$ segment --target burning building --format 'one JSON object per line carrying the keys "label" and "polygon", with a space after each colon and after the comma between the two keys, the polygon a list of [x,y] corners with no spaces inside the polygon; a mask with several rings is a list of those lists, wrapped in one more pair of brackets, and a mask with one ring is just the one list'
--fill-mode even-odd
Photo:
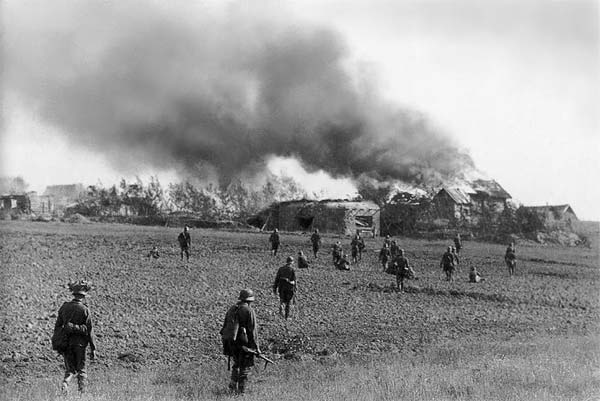
{"label": "burning building", "polygon": [[476,180],[466,185],[457,186],[453,187],[447,186],[442,187],[436,195],[432,198],[430,209],[430,215],[435,218],[447,220],[454,223],[461,221],[469,225],[473,225],[478,224],[482,217],[487,217],[492,221],[496,220],[501,214],[507,206],[507,201],[512,197],[495,180]]}
{"label": "burning building", "polygon": [[265,230],[270,230],[277,228],[283,231],[301,231],[306,232],[318,229],[324,233],[334,233],[350,235],[360,231],[373,236],[378,235],[380,230],[380,208],[375,203],[368,201],[324,200],[318,201],[296,200],[278,203],[273,205],[251,220],[250,223]]}

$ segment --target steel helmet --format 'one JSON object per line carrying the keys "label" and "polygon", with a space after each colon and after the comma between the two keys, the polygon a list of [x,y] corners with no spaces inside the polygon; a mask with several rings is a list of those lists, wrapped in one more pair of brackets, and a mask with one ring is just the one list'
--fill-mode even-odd
{"label": "steel helmet", "polygon": [[255,299],[253,291],[250,289],[243,289],[242,291],[241,289],[239,296],[239,300],[244,301],[251,302],[249,301],[254,301]]}

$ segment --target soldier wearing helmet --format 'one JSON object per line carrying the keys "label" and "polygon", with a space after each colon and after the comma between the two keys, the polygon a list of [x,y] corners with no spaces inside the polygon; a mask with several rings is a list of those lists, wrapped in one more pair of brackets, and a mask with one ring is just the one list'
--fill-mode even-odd
{"label": "soldier wearing helmet", "polygon": [[228,387],[232,391],[238,393],[245,393],[246,386],[250,369],[254,364],[254,353],[248,351],[253,351],[260,354],[260,349],[258,344],[257,321],[255,313],[250,305],[255,299],[253,291],[249,289],[244,289],[240,291],[238,302],[232,306],[228,310],[220,333],[222,337],[224,354],[233,359],[233,363],[230,382]]}
{"label": "soldier wearing helmet", "polygon": [[287,319],[288,319],[290,310],[290,305],[295,295],[297,283],[296,280],[296,275],[293,266],[294,258],[288,255],[285,265],[279,268],[274,281],[273,288],[273,294],[279,294],[280,300],[279,313]]}
{"label": "soldier wearing helmet", "polygon": [[65,349],[54,348],[64,356],[65,372],[64,379],[62,383],[62,390],[65,395],[68,391],[69,382],[76,376],[78,383],[78,388],[80,393],[84,391],[87,377],[85,366],[86,358],[85,352],[88,345],[90,346],[89,358],[94,360],[96,347],[94,341],[92,326],[91,315],[87,307],[84,303],[84,299],[91,287],[88,282],[83,281],[73,282],[68,285],[73,295],[73,300],[64,303],[59,310],[55,326],[53,338],[59,330],[66,334],[67,341]]}
{"label": "soldier wearing helmet", "polygon": [[453,246],[448,246],[446,251],[443,255],[440,264],[441,269],[445,272],[447,281],[453,281],[453,274],[455,269],[456,263],[456,257],[452,250],[453,250]]}
{"label": "soldier wearing helmet", "polygon": [[273,256],[276,256],[279,248],[280,246],[280,237],[278,229],[274,229],[272,233],[269,238],[269,242],[271,243],[271,252]]}

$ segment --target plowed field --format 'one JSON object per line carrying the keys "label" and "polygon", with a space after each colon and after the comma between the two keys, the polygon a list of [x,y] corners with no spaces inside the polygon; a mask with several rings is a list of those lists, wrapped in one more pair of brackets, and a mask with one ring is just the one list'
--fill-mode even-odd
{"label": "plowed field", "polygon": [[[360,263],[343,272],[333,269],[329,250],[338,237],[325,237],[320,257],[313,260],[307,235],[283,234],[280,256],[270,256],[267,233],[192,230],[192,256],[189,263],[181,262],[176,239],[179,229],[120,225],[4,222],[0,227],[1,278],[0,375],[4,380],[56,369],[60,361],[49,345],[57,309],[71,297],[65,285],[71,279],[88,279],[95,287],[86,301],[92,310],[99,352],[99,366],[109,369],[118,365],[134,369],[221,358],[219,332],[224,312],[245,286],[254,289],[258,297],[254,305],[260,322],[261,347],[276,358],[301,359],[334,354],[417,353],[432,344],[468,342],[472,337],[519,341],[532,336],[598,334],[599,311],[598,282],[600,276],[597,250],[527,246],[517,246],[518,261],[516,277],[508,278],[503,259],[505,246],[466,241],[456,282],[445,282],[438,262],[448,242],[399,239],[420,279],[410,281],[404,294],[394,290],[394,277],[382,273],[376,258],[381,239],[367,239],[367,252]],[[277,313],[278,299],[270,290],[277,269],[288,255],[294,255],[302,248],[312,261],[310,270],[297,270],[299,291],[291,320],[286,322]],[[475,264],[486,280],[478,284],[467,283],[468,270]],[[160,248],[161,259],[151,260],[145,256],[154,244]],[[341,238],[347,250],[350,239]]]}

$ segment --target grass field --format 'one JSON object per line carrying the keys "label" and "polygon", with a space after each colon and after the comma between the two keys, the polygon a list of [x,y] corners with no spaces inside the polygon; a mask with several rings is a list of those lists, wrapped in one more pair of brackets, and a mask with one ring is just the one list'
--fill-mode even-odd
{"label": "grass field", "polygon": [[[49,341],[57,308],[70,297],[64,286],[69,279],[86,278],[96,285],[88,300],[95,318],[99,357],[90,367],[90,393],[82,399],[112,400],[145,399],[223,399],[231,397],[225,390],[227,381],[226,360],[220,353],[218,332],[224,312],[244,286],[257,291],[256,311],[260,320],[261,348],[279,363],[254,372],[246,399],[298,399],[339,400],[343,399],[486,400],[588,400],[600,398],[599,300],[598,295],[598,249],[518,246],[517,276],[508,278],[503,262],[504,245],[466,242],[458,278],[453,284],[442,280],[439,261],[447,242],[399,238],[419,276],[403,294],[393,289],[394,277],[381,273],[376,258],[380,240],[367,240],[368,251],[361,263],[345,273],[333,269],[328,251],[338,237],[326,237],[321,256],[308,270],[299,271],[299,293],[292,320],[285,322],[277,315],[277,298],[269,291],[277,268],[287,255],[310,249],[307,236],[284,233],[281,257],[272,258],[268,252],[267,234],[203,230],[192,230],[193,254],[190,264],[180,262],[176,243],[177,229],[120,225],[5,222],[0,226],[2,319],[0,344],[2,399],[43,400],[57,398],[62,373],[59,358],[51,351]],[[475,264],[486,280],[479,284],[467,283],[467,272]],[[149,260],[145,256],[153,244],[163,253],[159,260]]]}

